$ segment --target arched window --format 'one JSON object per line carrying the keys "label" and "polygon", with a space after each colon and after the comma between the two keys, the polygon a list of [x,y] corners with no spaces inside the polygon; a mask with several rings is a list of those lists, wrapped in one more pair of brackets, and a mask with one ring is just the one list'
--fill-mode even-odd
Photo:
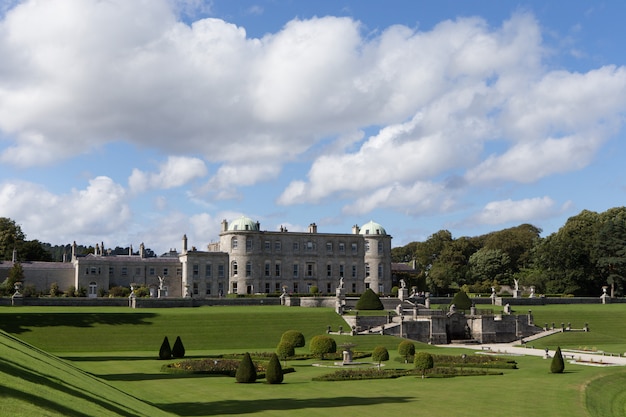
{"label": "arched window", "polygon": [[237,237],[232,237],[231,240],[231,249],[237,249],[238,245]]}
{"label": "arched window", "polygon": [[236,261],[233,261],[231,265],[231,268],[232,276],[237,276],[238,274],[238,266]]}

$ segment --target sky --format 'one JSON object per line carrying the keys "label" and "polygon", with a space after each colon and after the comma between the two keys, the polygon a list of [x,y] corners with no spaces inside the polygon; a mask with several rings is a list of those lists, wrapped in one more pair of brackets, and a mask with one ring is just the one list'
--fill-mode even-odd
{"label": "sky", "polygon": [[16,220],[28,238],[50,243],[138,247],[141,242],[158,253],[180,248],[183,233],[199,251],[219,239],[220,223],[244,215],[260,222],[262,230],[304,231],[314,222],[322,233],[351,233],[352,226],[377,221],[393,236],[393,247],[423,240],[445,228],[455,237],[476,236],[529,222],[543,230],[542,237],[555,232],[570,218],[584,210],[601,211],[624,205],[626,183],[622,161],[626,160],[626,56],[624,52],[626,1],[494,1],[250,0],[0,0],[0,216]]}

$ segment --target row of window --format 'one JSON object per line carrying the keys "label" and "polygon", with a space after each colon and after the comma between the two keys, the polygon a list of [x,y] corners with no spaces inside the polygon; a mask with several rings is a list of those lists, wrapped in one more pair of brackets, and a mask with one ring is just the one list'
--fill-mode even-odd
{"label": "row of window", "polygon": [[[101,275],[102,271],[101,267],[90,266],[85,268],[85,275]],[[132,268],[124,266],[120,268],[120,276],[128,276],[133,270]],[[147,276],[157,276],[157,269],[154,267],[149,267],[147,270]],[[143,267],[135,267],[134,269],[134,276],[142,276]],[[165,267],[160,270],[162,276],[170,276],[170,268]],[[115,275],[115,267],[109,265],[108,269],[108,273],[111,277]],[[182,272],[182,268],[176,268],[176,275],[181,276]]]}
{"label": "row of window", "polygon": [[[312,262],[309,262],[305,264],[304,276],[309,277],[316,276],[316,264]],[[273,276],[278,277],[282,276],[282,263],[275,263],[273,269],[274,274]],[[239,266],[236,260],[231,263],[231,276],[239,276]],[[264,265],[264,276],[268,277],[272,276],[272,267],[271,262],[266,262]],[[300,264],[294,262],[292,272],[292,276],[297,279],[300,275]],[[335,272],[332,264],[326,264],[326,277],[330,278],[333,277]],[[248,277],[252,276],[252,264],[249,260],[245,265],[245,276]],[[345,276],[345,265],[340,263],[338,270],[338,274],[341,279]],[[357,278],[357,265],[353,264],[351,267],[351,278]],[[383,278],[383,264],[378,264],[378,277]],[[365,273],[366,277],[370,277],[370,267],[367,262],[365,265]],[[196,272],[195,265],[194,266],[194,277],[200,276]]]}
{"label": "row of window", "polygon": [[[302,245],[305,252],[317,250],[317,244],[312,241],[307,241]],[[239,238],[235,236],[231,238],[231,250],[237,250],[239,246]],[[273,244],[274,252],[282,252],[282,241],[276,240]],[[249,252],[253,250],[253,240],[244,238],[246,246],[246,251]],[[265,252],[271,252],[272,248],[272,242],[269,240],[264,240],[264,248]],[[338,249],[339,253],[346,253],[346,244],[342,242],[338,242]],[[352,254],[358,254],[358,243],[352,242],[350,246]],[[326,250],[329,254],[333,252],[333,242],[326,242]],[[292,248],[294,252],[300,251],[300,242],[293,242]],[[383,242],[378,242],[378,253],[383,253]],[[369,241],[365,241],[365,248],[366,252],[370,252],[370,246]]]}

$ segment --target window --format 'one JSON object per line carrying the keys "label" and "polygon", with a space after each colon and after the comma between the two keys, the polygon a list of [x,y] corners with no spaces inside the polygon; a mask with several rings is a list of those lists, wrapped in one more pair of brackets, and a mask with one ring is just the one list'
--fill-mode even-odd
{"label": "window", "polygon": [[280,250],[281,252],[281,241],[277,241],[279,240],[275,241],[275,246],[274,244],[275,251],[279,252]]}
{"label": "window", "polygon": [[327,266],[327,277],[331,277],[332,275],[332,266],[333,265],[329,264]]}
{"label": "window", "polygon": [[333,248],[332,242],[327,242],[326,244],[326,248],[327,252],[332,252]]}
{"label": "window", "polygon": [[354,253],[355,255],[358,251],[358,247],[357,243],[352,243],[351,246],[353,255]]}
{"label": "window", "polygon": [[112,267],[109,267],[109,275],[112,276],[113,276],[115,271],[114,267],[110,266]]}
{"label": "window", "polygon": [[168,276],[169,274],[169,269],[167,268],[163,268],[163,274],[164,276]]}
{"label": "window", "polygon": [[269,252],[271,249],[271,242],[268,240],[267,239],[264,243],[264,248],[266,252]]}
{"label": "window", "polygon": [[250,277],[251,275],[251,262],[249,261],[247,262],[246,263],[246,274],[245,272],[246,277]]}
{"label": "window", "polygon": [[293,286],[293,291],[294,293],[298,293],[298,283],[294,283]]}
{"label": "window", "polygon": [[369,289],[370,287],[370,283],[366,283],[365,285],[366,289]]}
{"label": "window", "polygon": [[299,251],[299,242],[293,242],[293,250],[295,251]]}
{"label": "window", "polygon": [[127,267],[122,267],[121,270],[121,274],[122,276],[126,276],[128,274]]}
{"label": "window", "polygon": [[237,286],[237,282],[233,282],[232,285],[232,293],[237,294],[238,289]]}
{"label": "window", "polygon": [[95,282],[91,282],[89,283],[88,296],[91,298],[97,297],[97,285]]}
{"label": "window", "polygon": [[299,265],[297,264],[293,264],[293,277],[296,278],[298,277],[299,267]]}
{"label": "window", "polygon": [[339,250],[341,253],[345,253],[345,243],[341,242],[339,244]]}
{"label": "window", "polygon": [[149,274],[150,276],[154,276],[156,272],[155,273],[155,269],[154,267],[150,267],[149,270]]}
{"label": "window", "polygon": [[193,283],[193,293],[194,295],[198,295],[198,283]]}
{"label": "window", "polygon": [[330,293],[331,293],[331,283],[327,283],[327,291],[325,292]]}
{"label": "window", "polygon": [[307,266],[307,275],[308,277],[312,277],[313,275],[313,264],[311,263],[307,263],[306,268]]}
{"label": "window", "polygon": [[193,272],[193,277],[196,278],[199,276],[199,265],[197,264],[193,264],[192,268]]}
{"label": "window", "polygon": [[219,264],[218,267],[218,277],[220,278],[224,278],[225,274],[225,271],[224,264]]}
{"label": "window", "polygon": [[206,288],[205,294],[207,295],[211,295],[211,289],[209,285],[207,285]]}
{"label": "window", "polygon": [[368,252],[369,252],[370,248],[370,243],[369,241],[365,241],[365,251]]}
{"label": "window", "polygon": [[382,278],[383,276],[383,266],[382,264],[378,264],[378,278]]}
{"label": "window", "polygon": [[253,247],[253,243],[252,239],[246,239],[246,251],[252,251]]}
{"label": "window", "polygon": [[352,265],[352,277],[355,278],[356,278],[357,274],[357,269],[356,265]]}
{"label": "window", "polygon": [[237,276],[238,274],[238,266],[236,261],[234,261],[233,260],[231,269],[232,273],[232,276]]}
{"label": "window", "polygon": [[369,263],[366,263],[365,266],[365,273],[366,277],[369,277],[370,275],[370,268]]}
{"label": "window", "polygon": [[275,275],[276,277],[280,277],[281,275],[281,265],[280,263],[276,263],[275,266]]}
{"label": "window", "polygon": [[342,264],[340,264],[339,268],[339,272],[340,278],[343,278],[344,276],[344,265]]}
{"label": "window", "polygon": [[265,293],[269,293],[270,291],[270,283],[267,283],[266,281],[265,286]]}
{"label": "window", "polygon": [[352,283],[352,293],[356,293],[357,292],[356,283]]}
{"label": "window", "polygon": [[312,241],[307,241],[306,244],[306,250],[308,251],[312,251],[314,249],[314,245]]}
{"label": "window", "polygon": [[383,253],[383,244],[380,240],[378,243],[378,252],[379,254]]}
{"label": "window", "polygon": [[231,249],[233,249],[233,250],[237,249],[238,245],[237,237],[232,237],[231,240]]}
{"label": "window", "polygon": [[205,276],[206,278],[210,278],[212,275],[212,264],[206,264],[205,267]]}
{"label": "window", "polygon": [[97,272],[97,268],[95,267],[91,267],[90,269],[90,273],[95,275]]}
{"label": "window", "polygon": [[280,290],[280,283],[275,283],[275,291],[276,293],[280,292],[281,288]]}
{"label": "window", "polygon": [[265,263],[264,274],[267,277],[271,276],[270,275],[270,262],[267,262]]}

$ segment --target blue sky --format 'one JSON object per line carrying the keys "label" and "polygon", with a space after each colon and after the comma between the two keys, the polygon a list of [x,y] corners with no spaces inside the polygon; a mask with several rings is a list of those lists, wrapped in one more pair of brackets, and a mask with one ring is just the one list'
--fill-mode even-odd
{"label": "blue sky", "polygon": [[11,1],[0,1],[0,215],[17,220],[28,238],[56,244],[104,242],[107,247],[145,244],[159,253],[179,247],[183,233],[199,250],[217,239],[221,220],[245,215],[259,221],[263,230],[304,230],[314,221],[320,232],[351,232],[351,226],[377,220],[394,238],[394,247],[425,238],[444,228],[456,237],[473,236],[528,222],[543,229],[543,236],[555,232],[570,217],[585,209],[600,211],[624,204],[626,73],[624,49],[626,2],[616,1],[478,1],[211,1],[191,0],[109,1],[83,0]]}

